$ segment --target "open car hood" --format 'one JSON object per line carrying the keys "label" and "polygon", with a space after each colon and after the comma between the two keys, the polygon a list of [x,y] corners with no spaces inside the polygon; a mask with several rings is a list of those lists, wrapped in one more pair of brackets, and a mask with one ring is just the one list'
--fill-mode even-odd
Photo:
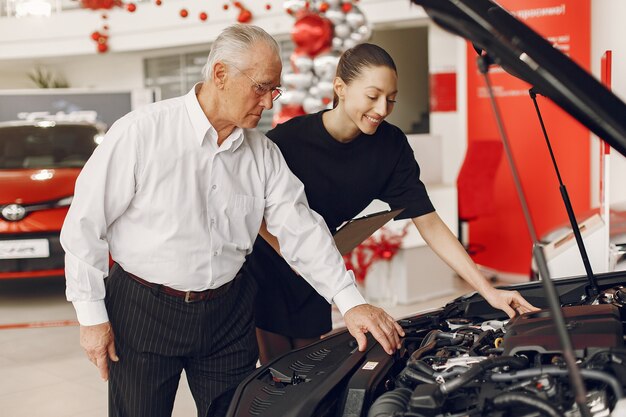
{"label": "open car hood", "polygon": [[605,141],[620,153],[626,156],[626,105],[585,70],[553,46],[545,39],[491,0],[412,0],[412,2],[423,7],[431,19],[443,28],[472,42],[475,46],[487,52],[494,62],[510,73],[534,86],[539,94],[547,97]]}

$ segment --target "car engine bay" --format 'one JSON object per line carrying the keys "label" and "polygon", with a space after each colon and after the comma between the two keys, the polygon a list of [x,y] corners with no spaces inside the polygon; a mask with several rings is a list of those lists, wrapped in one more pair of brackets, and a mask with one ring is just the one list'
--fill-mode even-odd
{"label": "car engine bay", "polygon": [[[373,338],[369,338],[367,352],[359,352],[353,339],[347,332],[332,335],[308,347],[294,351],[259,369],[239,387],[228,414],[234,416],[306,416],[368,417],[473,416],[580,416],[559,340],[548,309],[508,319],[492,309],[477,293],[457,298],[441,309],[399,320],[406,333],[401,349],[392,356],[387,355]],[[584,296],[585,278],[556,281],[563,307],[563,313],[579,368],[587,391],[585,401],[592,416],[609,416],[622,406],[623,390],[626,385],[626,350],[624,344],[626,289],[619,283],[625,277],[614,274],[603,281],[601,293],[592,299]],[[536,305],[545,307],[540,283],[533,282],[514,288]]]}

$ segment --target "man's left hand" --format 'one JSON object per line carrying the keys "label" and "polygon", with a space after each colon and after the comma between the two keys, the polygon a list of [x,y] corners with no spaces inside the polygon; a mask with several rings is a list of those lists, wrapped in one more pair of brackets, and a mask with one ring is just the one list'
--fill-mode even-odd
{"label": "man's left hand", "polygon": [[346,326],[350,333],[357,341],[360,351],[366,350],[367,341],[365,333],[370,332],[388,354],[393,354],[395,350],[401,347],[400,340],[405,334],[401,326],[388,314],[380,308],[367,304],[362,304],[352,308],[345,313],[344,318]]}

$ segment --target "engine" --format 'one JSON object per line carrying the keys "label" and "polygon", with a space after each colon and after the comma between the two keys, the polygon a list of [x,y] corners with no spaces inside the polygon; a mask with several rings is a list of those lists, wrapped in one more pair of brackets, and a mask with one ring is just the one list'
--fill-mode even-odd
{"label": "engine", "polygon": [[[462,318],[449,318],[428,328],[408,328],[403,358],[406,362],[402,370],[387,382],[388,389],[375,400],[367,413],[368,417],[417,416],[536,416],[580,416],[557,335],[548,310],[538,312],[518,317],[507,322],[495,320],[478,321]],[[608,416],[622,397],[626,381],[626,348],[624,350],[622,288],[616,288],[603,293],[593,305],[565,306],[563,312],[577,361],[587,392],[586,402],[593,416]]]}
{"label": "engine", "polygon": [[[237,388],[228,417],[376,417],[549,416],[582,416],[577,404],[559,340],[548,309],[506,320],[477,294],[471,294],[452,301],[443,308],[400,320],[406,334],[401,349],[390,357],[370,336],[367,350],[360,353],[350,333],[342,332],[328,337],[314,344],[288,354],[259,369]],[[581,304],[581,297],[587,284],[584,278],[558,281],[563,313],[576,361],[586,388],[586,405],[593,416],[626,416],[624,389],[626,385],[626,350],[624,344],[624,331],[626,290],[621,287],[625,276],[607,277],[602,294]],[[520,290],[526,299],[539,306],[546,305],[541,283],[526,283]]]}

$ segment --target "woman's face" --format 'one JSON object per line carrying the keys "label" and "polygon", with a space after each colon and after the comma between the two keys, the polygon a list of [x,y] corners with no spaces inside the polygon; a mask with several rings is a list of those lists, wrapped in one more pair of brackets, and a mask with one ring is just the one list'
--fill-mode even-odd
{"label": "woman's face", "polygon": [[340,100],[343,96],[343,103],[344,112],[357,129],[366,134],[373,134],[381,123],[393,110],[397,93],[397,73],[392,69],[386,66],[364,67],[359,76],[341,87]]}

